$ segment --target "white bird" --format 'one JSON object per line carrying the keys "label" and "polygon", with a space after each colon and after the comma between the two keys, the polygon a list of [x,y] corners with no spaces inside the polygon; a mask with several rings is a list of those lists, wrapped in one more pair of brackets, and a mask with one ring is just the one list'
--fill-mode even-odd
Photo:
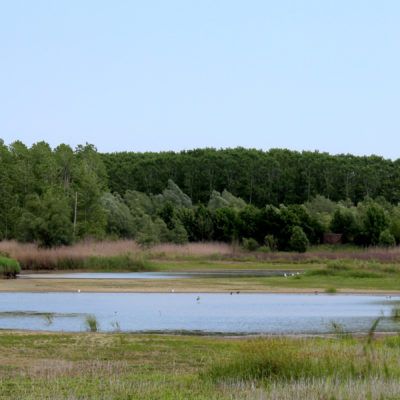
{"label": "white bird", "polygon": [[288,274],[284,273],[284,277],[287,277],[287,275]]}
{"label": "white bird", "polygon": [[174,293],[174,289],[171,289],[171,293]]}
{"label": "white bird", "polygon": [[76,291],[79,293],[82,291],[79,289]]}

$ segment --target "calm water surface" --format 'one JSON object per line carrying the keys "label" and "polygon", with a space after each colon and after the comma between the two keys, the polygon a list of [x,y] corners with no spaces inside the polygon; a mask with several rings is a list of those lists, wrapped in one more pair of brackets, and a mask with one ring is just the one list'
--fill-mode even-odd
{"label": "calm water surface", "polygon": [[197,271],[189,272],[139,272],[103,273],[99,272],[81,273],[41,273],[23,274],[18,276],[19,279],[176,279],[202,277],[251,277],[274,276],[294,275],[300,273],[300,272],[284,270],[226,270],[222,271],[199,272]]}
{"label": "calm water surface", "polygon": [[[345,329],[352,332],[367,331],[376,317],[381,315],[390,316],[394,305],[399,303],[400,297],[387,298],[383,296],[351,295],[262,294],[216,294],[138,293],[0,293],[0,329],[17,329],[67,331],[86,331],[85,319],[87,315],[92,314],[97,318],[101,331],[112,331],[119,328],[123,331],[175,331],[179,330],[224,333],[248,334],[253,333],[326,333],[332,331],[332,322],[343,324]],[[387,318],[380,323],[379,330],[394,330],[395,326]]]}

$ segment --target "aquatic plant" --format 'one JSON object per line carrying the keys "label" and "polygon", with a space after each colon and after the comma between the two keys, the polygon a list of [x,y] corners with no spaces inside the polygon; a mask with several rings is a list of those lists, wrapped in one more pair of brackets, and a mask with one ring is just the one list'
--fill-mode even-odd
{"label": "aquatic plant", "polygon": [[111,325],[115,333],[116,332],[120,332],[121,330],[120,325],[118,321],[114,321],[110,323],[112,324]]}
{"label": "aquatic plant", "polygon": [[85,321],[87,329],[90,332],[97,332],[99,329],[99,324],[95,315],[90,314],[86,316]]}
{"label": "aquatic plant", "polygon": [[45,313],[43,316],[43,317],[45,320],[46,325],[49,326],[53,323],[54,317],[54,315],[50,313]]}

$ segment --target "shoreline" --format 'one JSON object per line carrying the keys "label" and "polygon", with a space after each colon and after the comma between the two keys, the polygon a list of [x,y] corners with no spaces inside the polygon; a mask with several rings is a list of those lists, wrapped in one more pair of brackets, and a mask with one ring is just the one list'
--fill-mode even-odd
{"label": "shoreline", "polygon": [[82,293],[134,293],[155,294],[160,293],[181,294],[185,293],[222,294],[230,294],[231,292],[243,294],[299,294],[328,295],[332,296],[339,295],[365,295],[388,296],[400,296],[400,290],[361,289],[347,288],[337,289],[336,293],[331,293],[324,288],[296,288],[274,287],[261,287],[257,284],[249,284],[237,282],[235,286],[223,285],[223,282],[218,282],[213,285],[207,285],[202,282],[192,282],[195,284],[189,284],[188,279],[176,280],[172,279],[164,280],[150,280],[140,279],[140,282],[134,279],[130,280],[112,279],[113,280],[97,279],[74,279],[70,278],[60,279],[31,279],[21,280],[0,280],[0,293],[73,293],[77,292]]}
{"label": "shoreline", "polygon": [[[282,333],[239,333],[237,334],[233,333],[190,331],[103,331],[92,332],[84,331],[62,331],[40,330],[18,329],[7,329],[0,328],[0,336],[4,334],[35,335],[39,334],[50,335],[67,335],[71,336],[78,335],[89,335],[93,336],[112,335],[121,335],[134,336],[139,338],[151,336],[155,337],[159,336],[164,337],[194,337],[210,339],[239,340],[267,338],[318,339],[336,339],[344,335],[359,339],[370,336],[368,332],[345,332],[344,334],[328,333],[290,333],[286,334]],[[392,331],[377,331],[373,333],[375,338],[398,336],[400,332]]]}

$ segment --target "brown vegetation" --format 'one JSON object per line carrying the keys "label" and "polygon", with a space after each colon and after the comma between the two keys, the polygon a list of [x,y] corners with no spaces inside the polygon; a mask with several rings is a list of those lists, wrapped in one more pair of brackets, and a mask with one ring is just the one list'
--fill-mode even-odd
{"label": "brown vegetation", "polygon": [[174,259],[174,258],[197,257],[225,257],[234,255],[234,251],[233,247],[227,244],[219,243],[192,243],[184,245],[166,244],[162,244],[149,248],[142,248],[134,240],[118,240],[116,241],[85,241],[77,243],[71,246],[63,246],[52,248],[42,248],[32,243],[21,243],[14,241],[6,241],[0,242],[0,252],[13,258],[19,261],[23,269],[34,270],[71,269],[81,267],[81,262],[90,258],[108,258],[126,255],[134,257],[164,257]]}
{"label": "brown vegetation", "polygon": [[84,268],[81,262],[91,258],[109,258],[126,255],[134,258],[161,259],[173,260],[198,258],[203,259],[233,260],[244,261],[249,260],[265,262],[289,262],[293,263],[316,262],[326,260],[350,260],[373,261],[384,263],[400,263],[400,247],[390,248],[383,248],[373,247],[366,249],[349,248],[345,246],[326,246],[316,247],[305,253],[281,252],[248,252],[238,246],[224,243],[208,242],[189,243],[184,245],[168,244],[161,244],[148,248],[141,247],[134,240],[117,240],[115,241],[83,241],[70,246],[64,246],[53,248],[42,248],[32,243],[19,243],[15,241],[0,241],[0,252],[18,260],[23,269],[37,270],[42,269],[63,269]]}

